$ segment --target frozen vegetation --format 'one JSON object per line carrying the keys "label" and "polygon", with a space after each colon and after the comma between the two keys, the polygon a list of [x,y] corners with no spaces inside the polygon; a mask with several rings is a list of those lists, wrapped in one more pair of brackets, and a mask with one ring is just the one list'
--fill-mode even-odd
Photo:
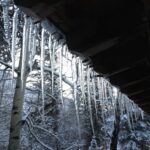
{"label": "frozen vegetation", "polygon": [[65,36],[52,24],[45,19],[39,23],[36,18],[29,17],[13,5],[12,1],[6,0],[1,0],[0,17],[0,32],[1,36],[0,49],[0,122],[0,149],[4,150],[8,148],[10,150],[18,150],[18,142],[23,150],[37,150],[41,149],[58,150],[109,150],[115,147],[119,150],[150,150],[150,117],[131,100],[117,89],[111,85],[107,79],[100,77],[98,73],[93,70],[90,59],[85,57],[80,54],[74,54],[74,52],[69,51],[65,40]]}

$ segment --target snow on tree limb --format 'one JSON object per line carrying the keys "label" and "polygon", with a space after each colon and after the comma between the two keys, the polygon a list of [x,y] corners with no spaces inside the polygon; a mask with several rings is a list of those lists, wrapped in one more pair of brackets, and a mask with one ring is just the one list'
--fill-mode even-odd
{"label": "snow on tree limb", "polygon": [[37,135],[34,135],[36,134],[32,131],[31,126],[28,120],[26,120],[26,122],[28,126],[30,132],[36,140],[38,143],[39,143],[45,148],[49,150],[54,150],[54,149],[45,144],[39,139]]}

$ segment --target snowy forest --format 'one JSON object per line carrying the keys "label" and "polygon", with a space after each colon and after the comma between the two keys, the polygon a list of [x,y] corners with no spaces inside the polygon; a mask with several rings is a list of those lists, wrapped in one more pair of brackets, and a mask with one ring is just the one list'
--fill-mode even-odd
{"label": "snowy forest", "polygon": [[104,78],[92,68],[92,62],[89,58],[68,49],[65,39],[65,35],[50,22],[45,19],[41,20],[29,14],[26,14],[14,5],[12,0],[0,0],[0,150],[61,150],[150,150],[150,116],[146,113],[126,95],[121,93],[118,88],[114,87],[109,81],[109,79]]}

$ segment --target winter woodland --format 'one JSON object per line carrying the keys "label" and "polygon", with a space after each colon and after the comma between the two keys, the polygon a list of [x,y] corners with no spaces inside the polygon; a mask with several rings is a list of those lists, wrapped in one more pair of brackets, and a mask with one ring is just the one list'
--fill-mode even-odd
{"label": "winter woodland", "polygon": [[0,150],[61,150],[112,150],[116,149],[121,150],[150,150],[150,116],[145,113],[142,109],[125,95],[120,92],[119,89],[111,85],[108,79],[101,77],[101,75],[93,70],[90,58],[85,57],[68,49],[65,37],[54,25],[45,19],[41,20],[37,18],[28,15],[23,12],[9,0],[0,0]]}

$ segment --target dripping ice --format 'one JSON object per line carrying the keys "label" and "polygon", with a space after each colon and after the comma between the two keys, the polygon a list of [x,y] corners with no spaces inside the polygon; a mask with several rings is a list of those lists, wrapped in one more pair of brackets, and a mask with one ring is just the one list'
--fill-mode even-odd
{"label": "dripping ice", "polygon": [[10,1],[8,0],[3,0],[1,1],[3,12],[3,19],[5,34],[6,39],[8,42],[9,36],[9,7]]}
{"label": "dripping ice", "polygon": [[[78,127],[79,139],[82,139],[80,125],[79,106],[78,102],[81,100],[85,107],[86,101],[88,104],[88,108],[90,116],[89,118],[92,129],[93,135],[94,137],[92,138],[90,150],[94,142],[97,148],[97,144],[95,138],[95,132],[93,120],[93,116],[92,101],[94,101],[94,108],[96,112],[97,121],[100,117],[97,111],[101,111],[101,115],[104,124],[107,117],[108,118],[110,114],[107,113],[108,109],[108,105],[113,111],[114,113],[118,106],[117,104],[116,106],[117,100],[113,94],[112,88],[108,81],[103,78],[99,77],[97,73],[92,70],[89,66],[84,64],[79,57],[73,55],[66,51],[67,55],[64,55],[63,49],[67,47],[67,45],[64,46],[63,44],[59,45],[58,43],[58,39],[55,39],[52,34],[54,32],[54,28],[51,29],[47,40],[46,38],[47,26],[43,23],[42,30],[40,34],[41,40],[41,53],[40,57],[41,59],[40,63],[41,75],[42,102],[43,116],[44,116],[45,95],[44,87],[45,89],[44,78],[44,73],[45,55],[46,51],[45,46],[46,41],[48,41],[49,61],[50,62],[51,76],[52,81],[51,86],[51,92],[52,96],[55,96],[54,91],[55,82],[54,84],[56,68],[59,71],[58,76],[59,80],[59,84],[57,88],[59,89],[60,93],[60,99],[62,104],[64,105],[63,84],[63,70],[65,66],[63,58],[67,59],[68,55],[72,55],[72,62],[71,69],[72,73],[73,93],[73,98],[75,106]],[[30,67],[30,71],[32,71],[33,59],[36,53],[36,37],[38,33],[35,25],[33,25],[33,20],[24,16],[23,36],[22,47],[22,59],[21,74],[22,86],[25,81],[25,76],[27,64],[27,60]],[[138,118],[144,119],[144,112],[125,95],[123,94],[118,98],[119,108],[121,116],[126,115],[129,128],[132,130],[134,129],[134,121],[140,119]],[[14,76],[15,63],[16,41],[18,21],[18,9],[16,9],[13,18],[12,39],[11,43],[12,43],[11,51],[12,49],[12,73]],[[9,28],[8,5],[8,1],[2,1],[3,7],[3,15],[5,35],[8,40],[9,34]],[[56,53],[58,45],[60,46],[59,57],[59,61],[55,61],[57,56],[58,57]],[[78,99],[78,89],[80,92],[82,98]],[[98,110],[97,105],[101,105],[101,110]],[[109,97],[111,100],[111,107],[110,104]],[[59,69],[56,67],[59,66],[59,68]],[[57,64],[59,62],[59,65]]]}
{"label": "dripping ice", "polygon": [[18,20],[18,11],[20,10],[16,9],[15,8],[15,12],[13,17],[13,21],[12,36],[12,46],[11,50],[12,58],[12,76],[14,77],[15,64],[15,60],[16,46],[16,40],[17,34],[16,36],[17,32]]}
{"label": "dripping ice", "polygon": [[44,49],[45,45],[45,42],[44,44],[45,40],[45,31],[46,30],[42,29],[41,38],[41,59],[40,63],[41,71],[41,82],[42,96],[42,105],[43,119],[44,121],[44,107],[45,103],[44,90],[44,68],[45,54],[45,47]]}

